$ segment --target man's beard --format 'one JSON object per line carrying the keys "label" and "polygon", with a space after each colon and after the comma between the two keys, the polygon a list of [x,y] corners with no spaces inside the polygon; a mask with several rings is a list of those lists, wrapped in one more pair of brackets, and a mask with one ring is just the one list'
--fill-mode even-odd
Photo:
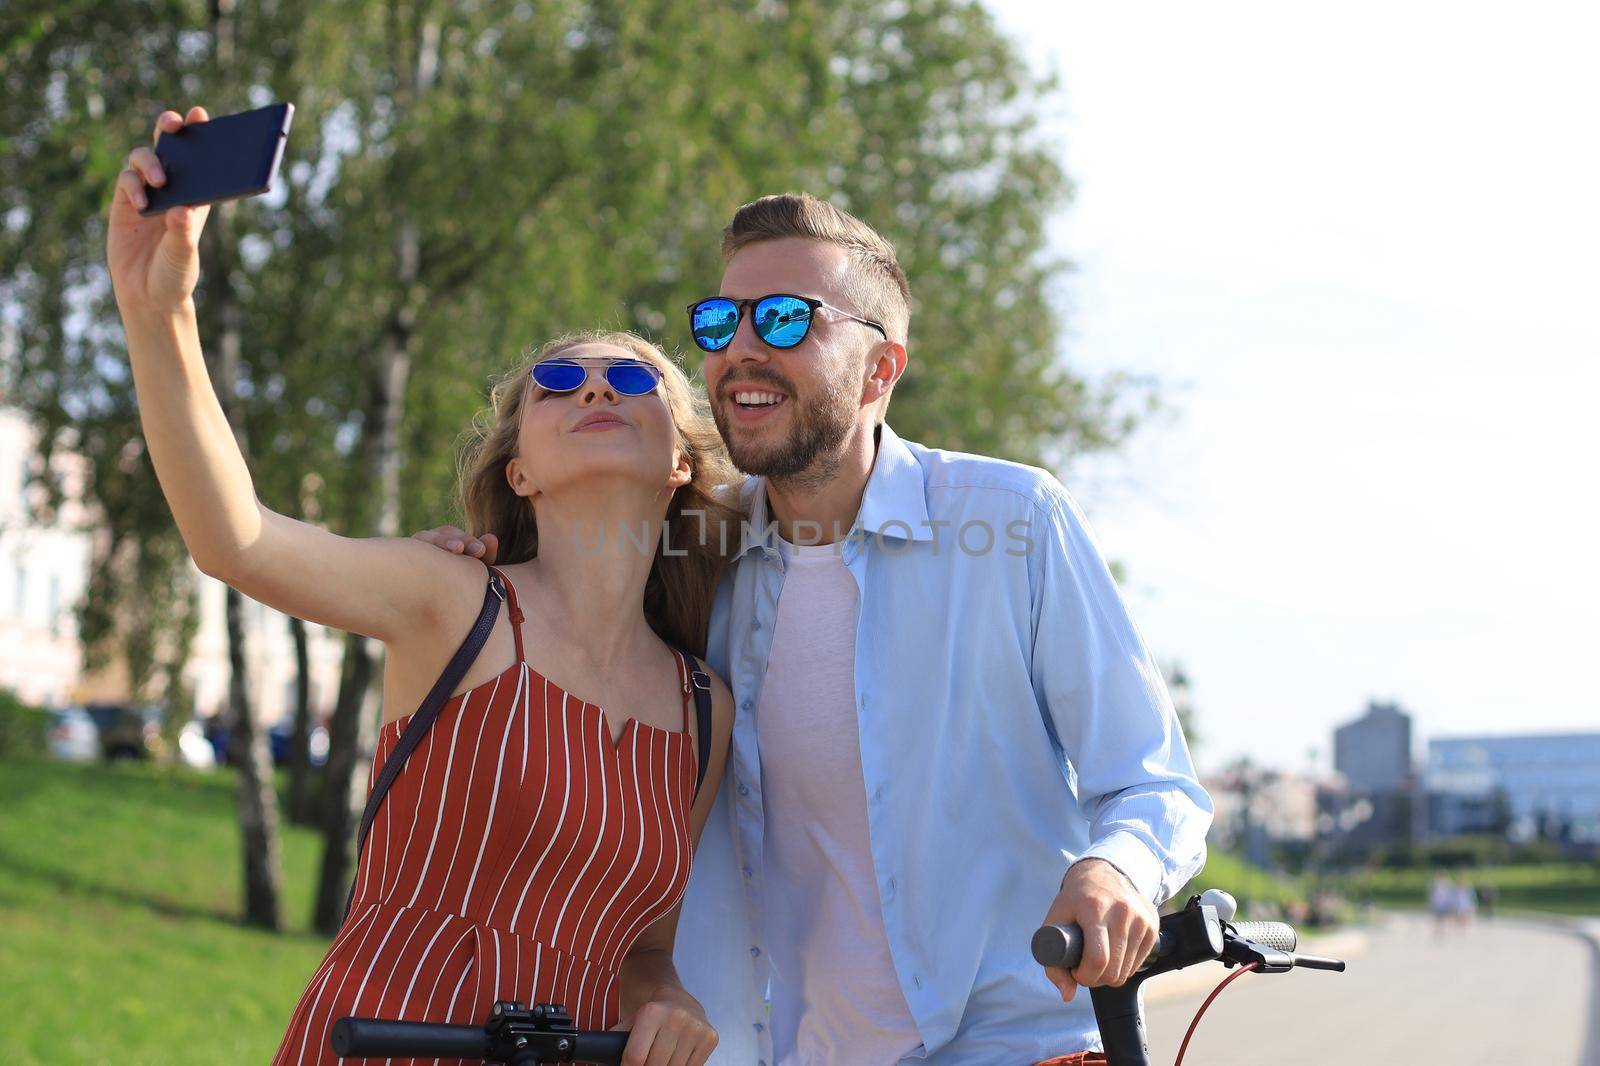
{"label": "man's beard", "polygon": [[831,387],[822,395],[802,403],[792,390],[786,389],[787,402],[793,406],[790,433],[775,444],[765,442],[757,444],[739,440],[735,434],[739,427],[731,424],[724,404],[713,405],[713,417],[727,447],[730,459],[742,473],[766,476],[771,479],[809,484],[823,482],[832,476],[839,464],[839,454],[854,425],[858,406],[845,388]]}

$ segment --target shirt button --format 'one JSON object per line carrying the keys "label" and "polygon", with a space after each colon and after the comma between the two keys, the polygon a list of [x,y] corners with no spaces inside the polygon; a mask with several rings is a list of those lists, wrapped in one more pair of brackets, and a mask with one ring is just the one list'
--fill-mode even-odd
{"label": "shirt button", "polygon": [[754,1028],[758,1033],[764,1031],[764,1025],[760,1022],[754,1023]]}
{"label": "shirt button", "polygon": [[914,975],[913,979],[915,987],[920,990],[922,987],[922,983],[920,975]]}
{"label": "shirt button", "polygon": [[753,871],[752,866],[746,865],[742,868],[742,872],[745,878],[750,879],[753,875]]}
{"label": "shirt button", "polygon": [[897,881],[895,877],[891,876],[887,882],[887,886],[890,891],[894,891],[897,887]]}
{"label": "shirt button", "polygon": [[749,787],[740,782],[737,789],[740,796],[747,796],[749,793]]}
{"label": "shirt button", "polygon": [[758,619],[752,623],[752,630],[759,631],[762,627],[762,622]]}
{"label": "shirt button", "polygon": [[881,801],[883,794],[883,786],[878,786],[874,788],[873,797],[875,801]]}
{"label": "shirt button", "polygon": [[741,704],[741,709],[748,712],[752,706],[752,701],[749,699],[744,699]]}
{"label": "shirt button", "polygon": [[761,953],[760,949],[756,946],[752,946],[750,950],[751,954],[753,958],[758,958]]}

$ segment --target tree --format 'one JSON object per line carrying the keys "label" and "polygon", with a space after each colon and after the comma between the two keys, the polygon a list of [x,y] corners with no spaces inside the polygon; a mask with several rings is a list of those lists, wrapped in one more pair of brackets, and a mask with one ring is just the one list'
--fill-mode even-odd
{"label": "tree", "polygon": [[[5,385],[36,417],[47,464],[54,447],[71,447],[89,459],[91,496],[106,524],[81,621],[93,661],[102,660],[112,638],[119,638],[137,696],[161,673],[170,711],[185,706],[180,674],[194,626],[194,587],[186,578],[186,554],[159,497],[138,433],[137,411],[126,361],[115,357],[115,319],[103,263],[104,213],[109,190],[128,148],[147,136],[157,97],[181,85],[191,92],[270,77],[272,54],[247,36],[241,47],[232,0],[214,0],[204,7],[170,4],[102,11],[85,8],[26,12],[5,37],[7,105],[6,187],[28,190],[6,205],[4,242],[0,246],[0,302],[21,320],[26,335],[18,374]],[[265,736],[253,726],[241,597],[230,588],[227,598],[230,674],[228,705],[240,770],[237,798],[247,922],[275,929],[281,925],[276,803]],[[240,447],[247,442],[246,415],[238,403],[242,334],[236,263],[239,234],[229,205],[218,210],[207,232],[207,290],[197,302],[208,341],[207,363]],[[249,26],[269,31],[290,5],[276,5]],[[146,105],[108,117],[106,99]],[[23,89],[28,84],[48,86],[42,100]]]}
{"label": "tree", "polygon": [[1173,662],[1165,670],[1165,680],[1186,742],[1192,754],[1199,749],[1203,735],[1198,728],[1191,681],[1182,663]]}
{"label": "tree", "polygon": [[[229,353],[231,404],[262,502],[349,535],[392,535],[449,519],[455,443],[493,376],[527,347],[562,331],[601,325],[630,328],[682,348],[682,307],[718,284],[720,228],[737,205],[764,193],[802,187],[857,212],[897,243],[913,284],[912,366],[890,407],[895,427],[911,438],[1041,463],[1119,442],[1130,428],[1116,392],[1076,377],[1058,359],[1062,320],[1052,297],[1065,265],[1044,254],[1044,223],[1070,191],[1031,117],[1051,87],[1031,75],[980,4],[955,0],[800,0],[755,6],[723,0],[368,0],[269,0],[231,12],[235,64],[225,78],[211,65],[222,6],[150,1],[88,8],[27,4],[8,9],[0,85],[0,309],[19,325],[21,363],[0,385],[35,419],[46,445],[83,451],[107,533],[84,612],[89,640],[120,645],[143,677],[181,672],[193,615],[184,553],[143,452],[120,333],[103,274],[103,212],[115,174],[160,107],[204,102],[216,115],[281,98],[298,105],[278,190],[233,210],[226,267],[208,273],[206,343]],[[378,703],[378,649],[349,636],[331,735],[318,925],[330,929],[344,898]],[[322,483],[309,509],[306,478]]]}
{"label": "tree", "polygon": [[[243,595],[229,585],[224,593],[229,655],[228,715],[231,754],[238,764],[236,804],[243,842],[246,921],[275,930],[281,927],[281,853],[276,792],[272,774],[273,764],[265,730],[259,725],[250,686]],[[238,395],[242,343],[240,299],[233,271],[240,254],[233,224],[237,205],[229,202],[215,206],[202,239],[209,291],[197,304],[202,335],[217,338],[208,351],[208,369],[239,449],[248,457],[249,447],[244,414]],[[247,71],[237,59],[235,0],[211,0],[209,16],[210,72],[215,84],[224,84]]]}

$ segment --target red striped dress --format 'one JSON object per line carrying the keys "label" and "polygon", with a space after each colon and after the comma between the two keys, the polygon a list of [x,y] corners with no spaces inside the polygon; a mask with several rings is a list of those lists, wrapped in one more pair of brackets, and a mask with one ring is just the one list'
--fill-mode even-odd
{"label": "red striped dress", "polygon": [[[691,854],[690,817],[697,765],[687,727],[691,694],[688,664],[678,652],[685,730],[671,731],[628,719],[615,744],[602,708],[571,695],[538,674],[525,662],[516,593],[505,580],[518,658],[503,673],[449,700],[383,800],[359,860],[352,909],[294,1011],[273,1064],[336,1064],[329,1046],[331,1024],[346,1015],[482,1025],[496,1000],[564,1003],[581,1029],[607,1029],[620,1018],[618,966],[637,936],[676,905],[688,878]],[[372,770],[373,780],[405,728],[406,717],[381,728]]]}

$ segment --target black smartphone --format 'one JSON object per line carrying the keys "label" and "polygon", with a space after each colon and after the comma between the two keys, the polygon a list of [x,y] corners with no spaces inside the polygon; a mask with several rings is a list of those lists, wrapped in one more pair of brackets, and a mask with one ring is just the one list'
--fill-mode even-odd
{"label": "black smartphone", "polygon": [[139,212],[143,216],[157,215],[173,207],[213,203],[268,192],[276,176],[293,115],[293,104],[282,103],[185,126],[177,133],[160,132],[154,150],[167,179],[162,187],[146,186],[147,206]]}

